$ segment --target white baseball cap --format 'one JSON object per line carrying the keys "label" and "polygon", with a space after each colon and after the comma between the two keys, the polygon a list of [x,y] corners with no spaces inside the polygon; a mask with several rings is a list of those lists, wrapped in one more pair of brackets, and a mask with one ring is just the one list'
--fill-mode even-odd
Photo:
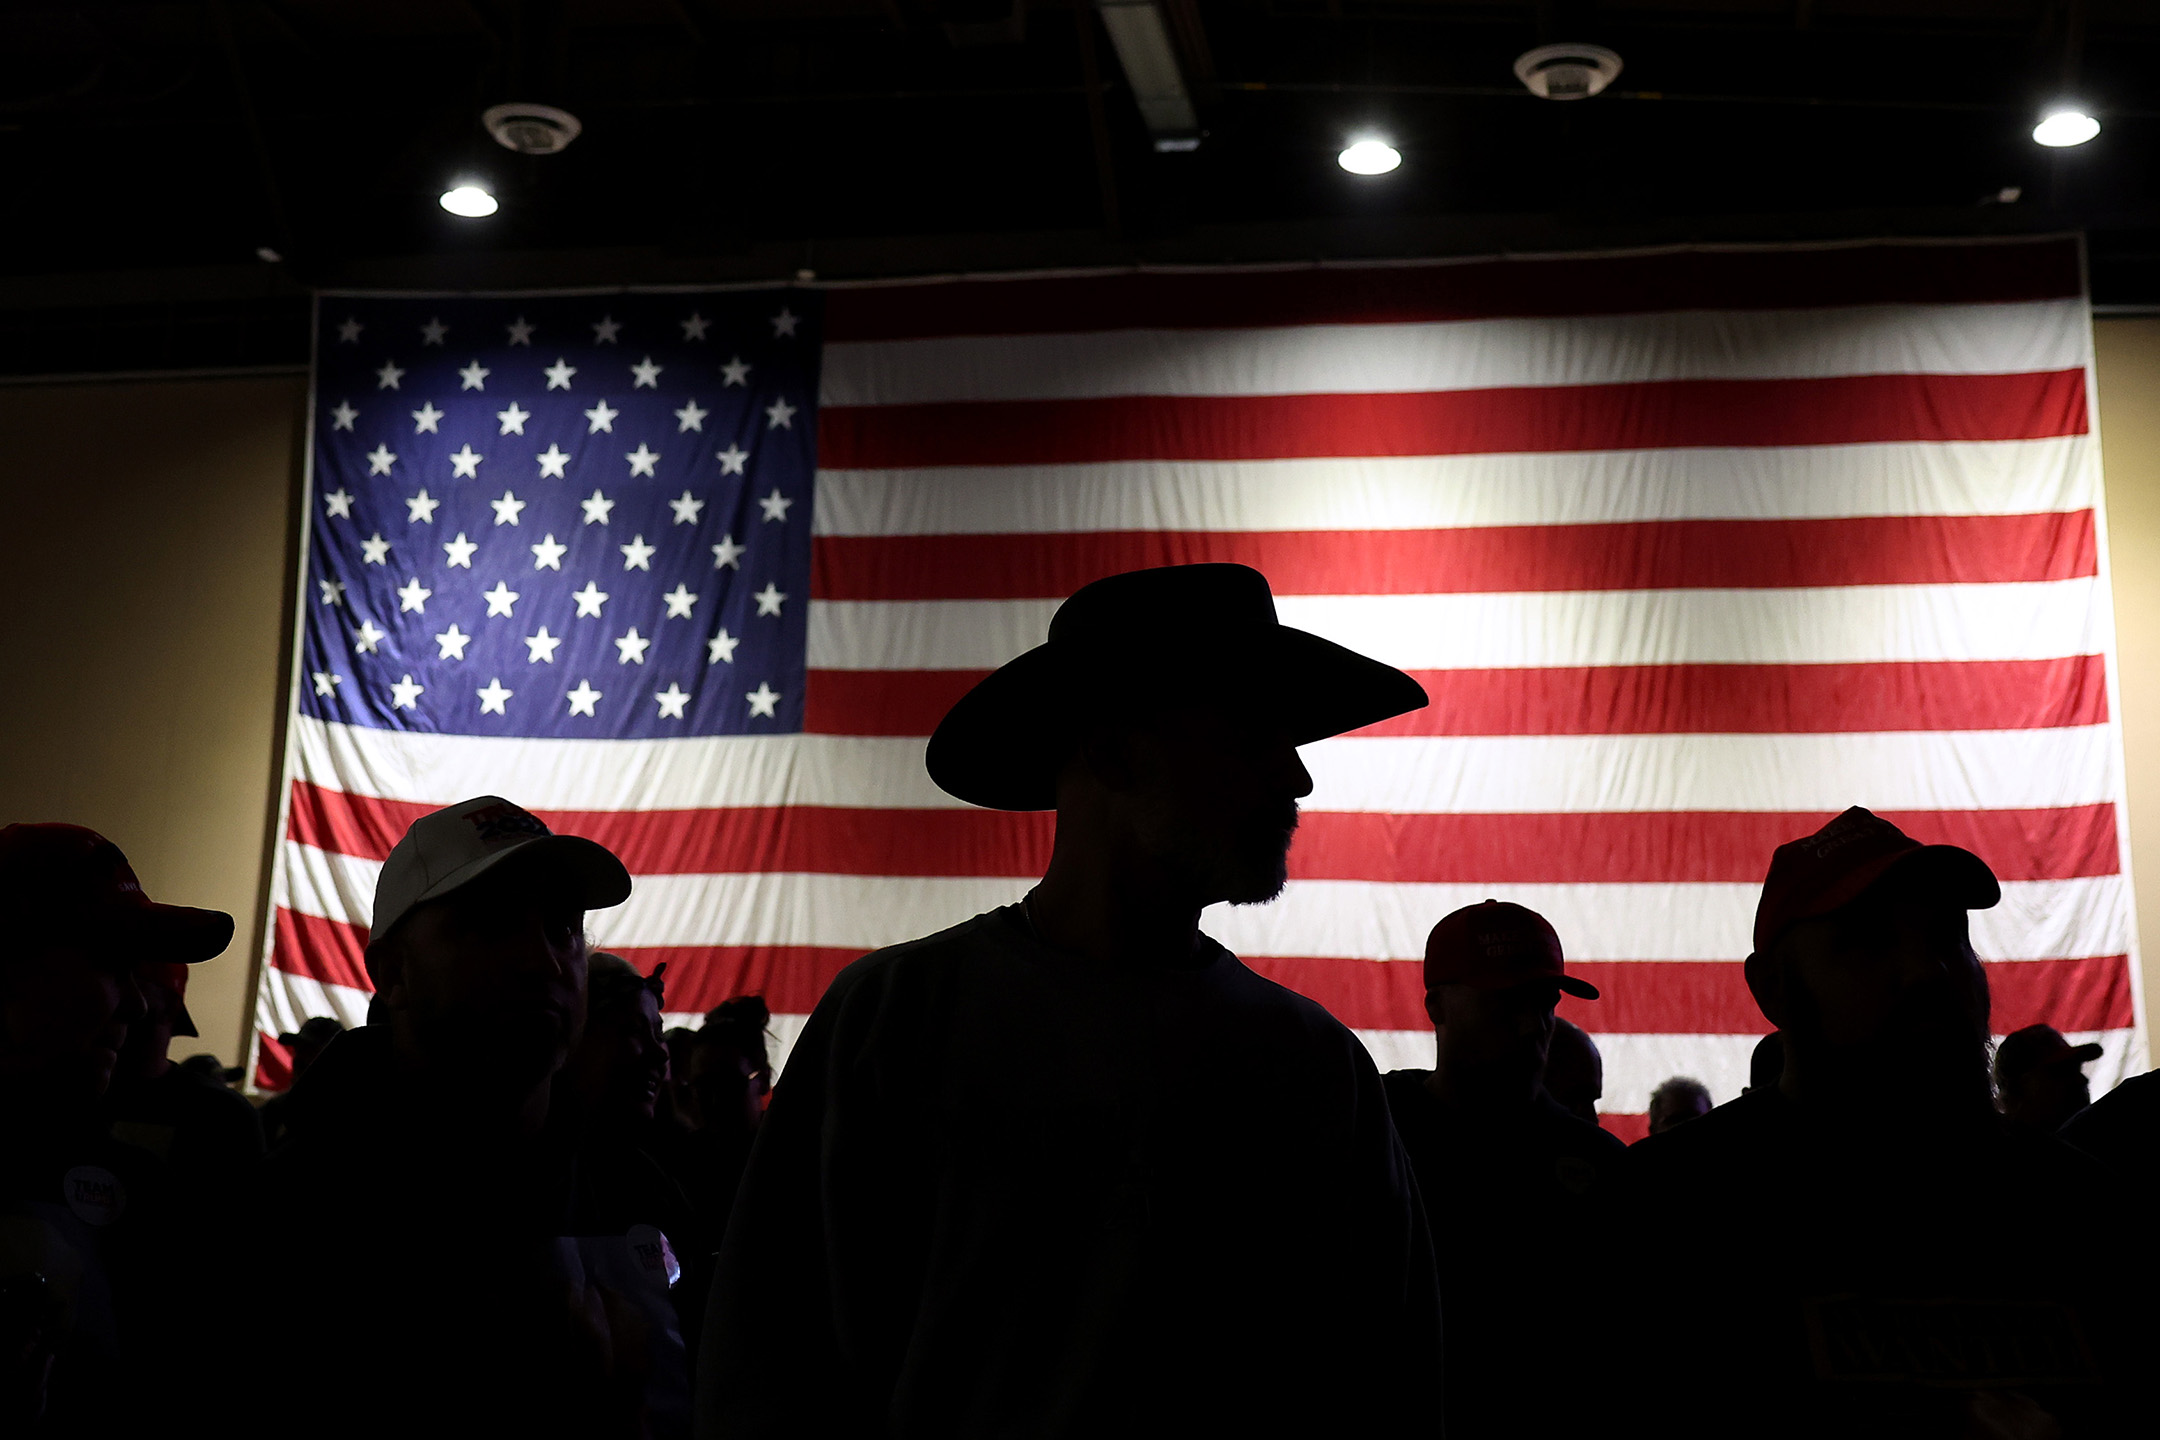
{"label": "white baseball cap", "polygon": [[537,817],[499,796],[482,796],[430,813],[415,821],[389,854],[379,874],[375,894],[370,942],[389,934],[406,914],[421,904],[449,895],[518,855],[520,865],[540,864],[552,869],[573,892],[582,910],[602,909],[620,904],[631,894],[631,877],[619,859],[602,845],[581,837],[556,835]]}

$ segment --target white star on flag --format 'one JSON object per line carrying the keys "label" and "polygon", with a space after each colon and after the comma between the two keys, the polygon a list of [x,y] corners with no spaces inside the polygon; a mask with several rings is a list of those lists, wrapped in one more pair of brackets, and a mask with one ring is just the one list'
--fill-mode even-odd
{"label": "white star on flag", "polygon": [[527,503],[517,499],[512,491],[506,490],[501,498],[488,502],[495,513],[495,525],[500,526],[506,524],[513,526],[519,525],[519,516]]}
{"label": "white star on flag", "polygon": [[766,408],[769,429],[780,428],[792,428],[792,417],[798,411],[782,397]]}
{"label": "white star on flag", "polygon": [[523,435],[525,421],[531,417],[531,412],[525,411],[514,400],[507,409],[497,412],[497,417],[501,427],[499,433],[503,435],[516,434]]}
{"label": "white star on flag", "polygon": [[453,541],[443,543],[447,558],[447,568],[471,568],[471,557],[478,547],[476,542],[469,541],[464,532],[460,531]]}
{"label": "white star on flag", "polygon": [[577,372],[577,368],[568,364],[564,358],[558,357],[557,362],[543,370],[547,390],[559,389],[567,391],[571,388],[570,380]]}
{"label": "white star on flag", "polygon": [[778,617],[781,613],[781,606],[787,596],[778,590],[770,580],[765,588],[753,596],[757,604],[756,615]]}
{"label": "white star on flag", "polygon": [[440,648],[439,659],[463,661],[464,651],[472,636],[464,632],[453,622],[445,632],[438,633],[434,638]]}
{"label": "white star on flag", "polygon": [[634,625],[625,634],[614,641],[619,651],[619,664],[636,663],[642,665],[645,651],[651,643],[649,638],[640,637]]}
{"label": "white star on flag", "polygon": [[391,361],[387,361],[376,373],[379,389],[398,389],[400,380],[406,372]]}
{"label": "white star on flag", "polygon": [[356,318],[349,316],[338,325],[338,343],[357,344],[364,324]]}
{"label": "white star on flag", "polygon": [[569,454],[560,450],[559,446],[551,442],[547,450],[537,456],[540,478],[567,478],[566,466],[570,458]]}
{"label": "white star on flag", "polygon": [[497,616],[512,617],[514,604],[521,598],[520,593],[509,590],[505,581],[500,581],[491,591],[482,592],[482,598],[488,603],[487,616],[491,618]]}
{"label": "white star on flag", "polygon": [[386,633],[374,626],[371,620],[363,620],[354,637],[354,648],[357,653],[376,653],[380,639],[385,638]]}
{"label": "white star on flag", "polygon": [[396,590],[400,600],[400,612],[424,613],[425,602],[432,596],[433,591],[421,585],[417,577],[410,577],[406,585]]}
{"label": "white star on flag", "polygon": [[618,331],[623,327],[609,315],[604,315],[601,320],[593,324],[596,344],[616,344]]}
{"label": "white star on flag", "polygon": [[508,344],[530,346],[532,336],[536,327],[521,315],[506,326],[508,337]]}
{"label": "white star on flag", "polygon": [[408,672],[390,686],[393,708],[415,709],[417,700],[424,691],[424,687],[414,681]]}
{"label": "white star on flag", "polygon": [[708,663],[733,663],[735,649],[740,643],[740,638],[731,636],[723,626],[708,641],[709,656]]}
{"label": "white star on flag", "polygon": [[457,372],[461,378],[461,390],[484,390],[484,381],[492,372],[476,358]]}
{"label": "white star on flag", "polygon": [[770,689],[768,684],[761,682],[758,689],[745,695],[749,703],[749,716],[753,718],[760,716],[777,718],[776,708],[780,695]]}
{"label": "white star on flag", "polygon": [[394,452],[389,451],[387,445],[380,444],[365,457],[369,462],[369,475],[388,475],[397,458]]}
{"label": "white star on flag", "polygon": [[571,597],[577,606],[576,617],[600,617],[604,603],[610,598],[608,593],[599,591],[596,584],[589,580],[583,590],[572,592]]}
{"label": "white star on flag", "polygon": [[636,450],[624,455],[629,464],[629,474],[633,477],[644,475],[650,477],[656,477],[655,465],[660,457],[659,452],[652,452],[642,441]]}
{"label": "white star on flag", "polygon": [[610,514],[615,502],[605,497],[597,487],[593,494],[579,502],[583,511],[583,523],[588,524],[598,523],[604,525],[608,523]]}
{"label": "white star on flag", "polygon": [[352,431],[359,412],[342,399],[332,412],[333,430]]}
{"label": "white star on flag", "polygon": [[747,376],[752,367],[749,363],[742,361],[738,354],[721,367],[724,387],[740,385],[747,387]]}
{"label": "white star on flag", "polygon": [[702,341],[711,322],[704,318],[700,313],[693,311],[690,316],[680,322],[683,332],[684,341]]}
{"label": "white star on flag", "polygon": [[453,478],[477,478],[477,467],[485,457],[473,451],[468,442],[458,451],[449,456],[453,466]]}
{"label": "white star on flag", "polygon": [[334,687],[342,683],[343,676],[334,673],[317,671],[313,673],[314,693],[318,696],[329,696],[333,694]]}
{"label": "white star on flag", "polygon": [[673,411],[679,422],[679,433],[702,430],[702,421],[710,412],[700,407],[693,398],[684,406]]}
{"label": "white star on flag", "polygon": [[658,704],[658,718],[684,719],[686,706],[691,697],[689,693],[682,691],[675,682],[671,682],[665,691],[654,693]]}
{"label": "white star on flag", "polygon": [[525,637],[524,642],[528,647],[528,663],[553,663],[555,652],[561,643],[563,637],[550,635],[544,623],[535,635]]}
{"label": "white star on flag", "polygon": [[769,495],[757,501],[763,512],[763,519],[768,522],[786,522],[789,507],[794,503],[791,498],[783,496],[775,486]]}
{"label": "white star on flag", "polygon": [[448,326],[437,317],[432,318],[420,327],[423,345],[444,345]]}
{"label": "white star on flag", "polygon": [[353,496],[341,487],[325,495],[324,499],[328,517],[350,519]]}
{"label": "white star on flag", "polygon": [[423,487],[416,495],[407,498],[406,502],[409,512],[408,523],[432,523],[433,516],[441,501],[433,496]]}
{"label": "white star on flag", "polygon": [[746,474],[745,465],[749,453],[732,443],[726,449],[716,453],[722,467],[721,474]]}
{"label": "white star on flag", "polygon": [[632,569],[650,571],[650,558],[656,552],[656,548],[643,542],[641,534],[637,534],[629,544],[618,546],[624,557],[624,567],[626,571]]}
{"label": "white star on flag", "polygon": [[694,497],[687,488],[680,497],[667,502],[674,513],[674,524],[695,524],[705,502]]}
{"label": "white star on flag", "polygon": [[721,542],[711,547],[715,558],[714,569],[718,570],[724,568],[740,570],[740,560],[747,550],[746,546],[733,541],[731,534],[725,534]]}
{"label": "white star on flag", "polygon": [[328,605],[341,605],[346,586],[343,581],[328,579],[321,579],[317,582],[321,591],[321,603]]}
{"label": "white star on flag", "polygon": [[568,547],[555,541],[551,533],[547,533],[541,542],[534,544],[530,548],[535,557],[534,570],[549,569],[561,571],[560,559],[567,551]]}
{"label": "white star on flag", "polygon": [[664,367],[656,364],[648,354],[637,364],[630,367],[634,378],[633,388],[657,388],[657,380]]}
{"label": "white star on flag", "polygon": [[606,431],[612,434],[612,422],[621,412],[611,407],[603,399],[594,407],[583,411],[589,422],[588,434]]}
{"label": "white star on flag", "polygon": [[380,565],[386,563],[386,558],[391,547],[390,543],[382,538],[379,532],[375,532],[368,541],[362,541],[362,547],[364,563]]}
{"label": "white star on flag", "polygon": [[427,400],[419,410],[411,412],[415,425],[415,433],[439,433],[439,422],[447,413],[432,405],[432,400]]}
{"label": "white star on flag", "polygon": [[799,319],[790,308],[784,306],[780,312],[771,318],[775,338],[795,335]]}
{"label": "white star on flag", "polygon": [[686,586],[679,582],[673,591],[665,593],[661,596],[666,606],[666,618],[691,618],[693,608],[699,595],[688,591]]}
{"label": "white star on flag", "polygon": [[582,715],[596,716],[596,705],[603,693],[593,689],[587,680],[581,680],[578,686],[566,694],[569,706],[568,713],[572,716]]}
{"label": "white star on flag", "polygon": [[482,714],[493,713],[506,715],[506,701],[514,695],[514,691],[502,687],[498,678],[492,678],[488,686],[476,691],[480,704]]}

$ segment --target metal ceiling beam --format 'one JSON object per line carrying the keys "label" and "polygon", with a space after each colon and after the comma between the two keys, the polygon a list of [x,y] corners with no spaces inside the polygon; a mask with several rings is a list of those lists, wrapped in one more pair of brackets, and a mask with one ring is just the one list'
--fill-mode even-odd
{"label": "metal ceiling beam", "polygon": [[1198,117],[1159,0],[1095,0],[1143,120],[1159,152],[1196,149],[1200,134]]}

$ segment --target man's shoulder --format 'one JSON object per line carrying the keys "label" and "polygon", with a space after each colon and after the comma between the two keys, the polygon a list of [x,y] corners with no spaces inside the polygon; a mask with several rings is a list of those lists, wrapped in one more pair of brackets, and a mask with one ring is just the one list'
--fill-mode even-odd
{"label": "man's shoulder", "polygon": [[1533,1109],[1548,1145],[1557,1153],[1581,1156],[1602,1164],[1616,1161],[1628,1148],[1624,1142],[1600,1126],[1584,1120],[1541,1092],[1533,1102]]}
{"label": "man's shoulder", "polygon": [[2075,1115],[2058,1132],[2062,1140],[2082,1150],[2088,1150],[2110,1161],[2118,1158],[2114,1152],[2123,1144],[2150,1149],[2153,1135],[2160,1130],[2160,1071],[2152,1071],[2125,1081]]}
{"label": "man's shoulder", "polygon": [[1777,1143],[1776,1139],[1788,1126],[1785,1102],[1773,1091],[1764,1090],[1742,1096],[1658,1135],[1646,1137],[1627,1147],[1628,1168],[1639,1176],[1657,1177],[1725,1167],[1744,1156]]}
{"label": "man's shoulder", "polygon": [[1013,931],[1012,915],[1016,907],[1007,906],[982,913],[937,933],[874,950],[842,968],[828,989],[827,995],[843,996],[858,989],[964,968],[989,958],[1012,953],[1019,938]]}

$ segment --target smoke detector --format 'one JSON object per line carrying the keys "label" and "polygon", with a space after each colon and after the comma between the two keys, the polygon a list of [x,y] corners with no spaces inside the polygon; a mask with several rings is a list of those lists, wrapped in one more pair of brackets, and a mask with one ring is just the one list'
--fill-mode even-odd
{"label": "smoke detector", "polygon": [[1600,93],[1622,72],[1622,57],[1608,48],[1591,44],[1563,43],[1538,47],[1519,56],[1512,67],[1516,76],[1536,96],[1554,101],[1586,99]]}
{"label": "smoke detector", "polygon": [[535,155],[553,154],[562,151],[581,133],[582,124],[575,116],[559,108],[535,103],[506,103],[490,107],[482,114],[483,123],[495,140],[506,148],[522,154]]}

